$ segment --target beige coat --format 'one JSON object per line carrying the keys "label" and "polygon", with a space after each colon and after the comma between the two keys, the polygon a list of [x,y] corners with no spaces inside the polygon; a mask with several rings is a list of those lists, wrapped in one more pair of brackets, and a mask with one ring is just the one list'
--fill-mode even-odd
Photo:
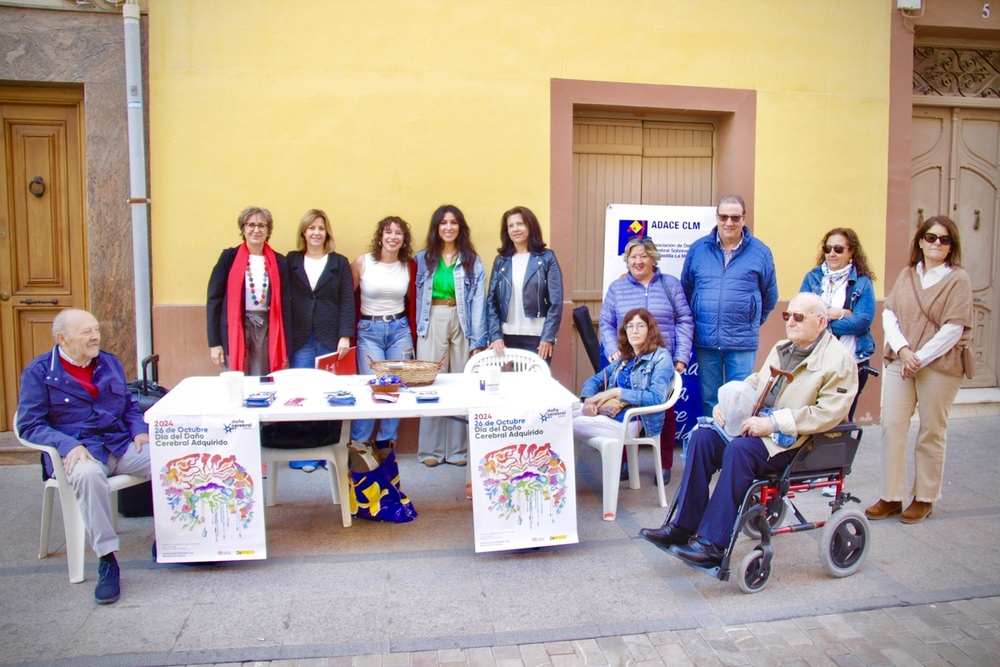
{"label": "beige coat", "polygon": [[[773,414],[781,432],[797,437],[796,442],[789,449],[800,447],[808,435],[831,430],[846,418],[858,389],[857,366],[852,356],[841,343],[826,330],[822,334],[811,354],[792,370],[793,378],[784,385],[775,403]],[[761,370],[748,377],[746,381],[756,390],[758,399],[765,389],[770,375],[769,366],[780,368],[779,347],[788,344],[788,339],[778,342],[768,355]],[[771,436],[762,438],[770,456],[788,450],[777,445]]]}

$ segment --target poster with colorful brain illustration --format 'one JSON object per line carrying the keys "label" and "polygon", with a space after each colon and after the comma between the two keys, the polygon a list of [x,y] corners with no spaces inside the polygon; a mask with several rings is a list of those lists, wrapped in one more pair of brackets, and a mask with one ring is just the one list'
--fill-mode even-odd
{"label": "poster with colorful brain illustration", "polygon": [[150,423],[151,449],[151,468],[154,494],[154,520],[157,544],[157,562],[168,563],[265,559],[266,555],[258,416],[253,411],[234,415],[163,418]]}
{"label": "poster with colorful brain illustration", "polygon": [[476,552],[510,550],[577,543],[575,475],[571,408],[567,406],[520,408],[488,408],[470,412],[469,425],[475,544]]}

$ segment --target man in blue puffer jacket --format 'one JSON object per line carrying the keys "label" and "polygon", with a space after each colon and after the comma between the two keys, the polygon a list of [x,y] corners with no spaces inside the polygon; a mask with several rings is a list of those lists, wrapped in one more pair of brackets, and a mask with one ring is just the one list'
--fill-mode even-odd
{"label": "man in blue puffer jacket", "polygon": [[717,228],[690,246],[681,274],[681,282],[694,315],[695,329],[694,342],[704,414],[709,416],[717,402],[718,389],[726,382],[745,379],[753,372],[760,328],[776,304],[778,295],[775,268],[772,253],[766,245],[753,237],[745,226],[746,212],[744,200],[739,195],[726,195],[721,198],[717,207]]}

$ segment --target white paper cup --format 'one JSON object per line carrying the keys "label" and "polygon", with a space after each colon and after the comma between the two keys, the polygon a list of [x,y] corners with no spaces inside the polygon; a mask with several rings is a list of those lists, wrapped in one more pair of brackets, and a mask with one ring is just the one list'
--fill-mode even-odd
{"label": "white paper cup", "polygon": [[480,371],[480,389],[488,395],[499,395],[500,391],[500,385],[501,371],[498,366],[487,366]]}
{"label": "white paper cup", "polygon": [[243,387],[244,373],[239,371],[224,371],[220,375],[223,381],[225,401],[227,406],[232,407],[241,407],[244,399]]}

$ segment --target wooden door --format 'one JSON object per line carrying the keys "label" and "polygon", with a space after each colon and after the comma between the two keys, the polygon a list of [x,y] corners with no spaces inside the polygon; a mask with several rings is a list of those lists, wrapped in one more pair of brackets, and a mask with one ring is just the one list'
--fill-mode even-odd
{"label": "wooden door", "polygon": [[77,91],[34,91],[30,89],[0,88],[0,117],[2,121],[0,175],[0,369],[1,376],[0,428],[9,428],[11,417],[16,409],[21,369],[33,358],[52,347],[51,322],[60,310],[73,307],[85,308],[85,259],[82,181],[81,97]]}
{"label": "wooden door", "polygon": [[[599,118],[582,118],[574,121],[573,217],[575,268],[572,297],[574,307],[588,305],[593,321],[597,324],[603,300],[604,242],[605,211],[608,204],[695,205],[714,205],[714,126],[709,122]],[[578,388],[594,373],[578,336],[574,335],[574,386]],[[627,270],[623,261],[620,266],[622,274]]]}
{"label": "wooden door", "polygon": [[911,232],[924,220],[935,215],[947,215],[958,224],[962,243],[963,265],[972,280],[974,302],[973,343],[976,359],[976,378],[964,382],[965,387],[997,387],[998,315],[1000,311],[1000,290],[994,287],[1000,277],[997,259],[1000,240],[997,230],[1000,176],[1000,110],[915,107],[911,147]]}

